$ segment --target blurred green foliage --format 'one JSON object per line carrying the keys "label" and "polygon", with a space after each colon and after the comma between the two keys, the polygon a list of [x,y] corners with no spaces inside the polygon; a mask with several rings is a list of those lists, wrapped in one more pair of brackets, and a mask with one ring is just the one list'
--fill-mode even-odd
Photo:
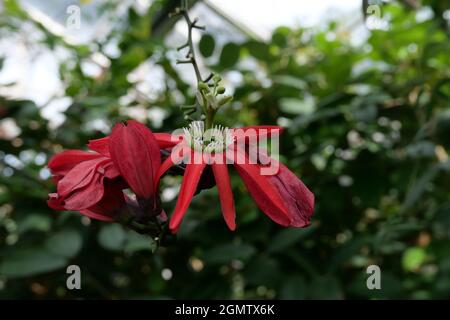
{"label": "blurred green foliage", "polygon": [[[54,187],[46,176],[45,163],[51,155],[63,149],[83,148],[87,140],[105,135],[92,124],[101,119],[110,128],[116,122],[130,118],[127,110],[142,109],[148,125],[155,131],[170,131],[185,125],[179,106],[194,101],[194,91],[180,76],[170,54],[174,50],[165,45],[164,35],[152,35],[150,25],[165,1],[156,1],[145,15],[140,15],[131,8],[125,19],[110,22],[115,25],[109,36],[88,46],[69,45],[29,18],[14,1],[7,1],[0,22],[0,32],[6,34],[18,32],[24,23],[30,23],[44,35],[36,44],[54,50],[65,48],[70,56],[60,65],[60,75],[65,87],[65,95],[73,99],[61,126],[53,129],[33,102],[0,98],[0,117],[14,119],[21,131],[17,138],[0,140],[0,298],[320,298],[445,298],[450,296],[450,164],[448,157],[450,146],[450,46],[448,25],[443,17],[446,1],[422,1],[421,6],[431,5],[435,18],[418,21],[416,10],[399,3],[383,5],[383,17],[388,23],[386,30],[372,30],[363,45],[351,45],[348,35],[333,22],[324,30],[277,28],[268,43],[251,40],[221,45],[214,41],[214,34],[205,33],[199,45],[210,69],[233,79],[234,102],[218,114],[217,121],[228,126],[263,124],[278,124],[288,127],[281,140],[282,159],[316,194],[316,211],[311,227],[304,229],[283,229],[272,222],[257,209],[238,177],[234,173],[232,182],[236,205],[238,230],[231,234],[222,219],[216,189],[206,190],[195,198],[183,223],[176,243],[152,253],[151,240],[118,226],[89,220],[76,213],[60,213],[49,210],[45,202],[47,195]],[[149,59],[164,72],[163,88],[148,96],[140,92],[141,84],[130,81],[128,74]],[[109,58],[111,64],[97,77],[86,76],[81,65],[95,52],[102,52],[111,39],[119,39],[120,56]],[[82,273],[82,290],[66,290],[66,267],[70,264],[80,265]],[[378,264],[382,272],[382,290],[367,290],[366,266]],[[164,110],[165,120],[159,125],[151,119],[154,109]],[[163,180],[163,188],[175,188],[181,180],[169,177]],[[176,199],[162,203],[169,213]],[[133,98],[125,102],[120,98],[127,94]]]}

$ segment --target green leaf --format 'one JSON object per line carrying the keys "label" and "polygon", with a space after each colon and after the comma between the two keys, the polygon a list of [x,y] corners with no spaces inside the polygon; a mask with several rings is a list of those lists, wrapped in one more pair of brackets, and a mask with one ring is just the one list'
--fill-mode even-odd
{"label": "green leaf", "polygon": [[52,223],[50,216],[43,215],[39,214],[29,214],[22,220],[18,226],[19,232],[20,233],[25,233],[29,231],[39,231],[44,232],[49,231],[51,226],[51,221]]}
{"label": "green leaf", "polygon": [[326,299],[330,300],[341,299],[343,298],[343,294],[339,280],[335,276],[329,275],[325,275],[314,279],[309,288],[308,293],[308,298],[317,299]]}
{"label": "green leaf", "polygon": [[271,58],[268,45],[264,43],[255,41],[250,41],[245,44],[245,47],[248,51],[250,55],[259,60],[267,63],[270,59]]}
{"label": "green leaf", "polygon": [[302,90],[306,89],[307,84],[304,80],[288,75],[281,75],[273,77],[273,79],[274,83],[294,88],[295,89]]}
{"label": "green leaf", "polygon": [[238,62],[240,54],[240,47],[237,45],[233,43],[227,43],[223,48],[220,57],[220,66],[223,68],[228,68],[232,67]]}
{"label": "green leaf", "polygon": [[305,299],[308,290],[307,285],[303,277],[299,276],[288,276],[284,281],[279,293],[279,297],[277,298],[284,299]]}
{"label": "green leaf", "polygon": [[211,56],[213,54],[215,47],[215,41],[213,36],[209,34],[204,34],[199,43],[199,50],[202,55],[207,58]]}
{"label": "green leaf", "polygon": [[264,285],[272,287],[276,286],[282,278],[280,263],[276,259],[266,256],[261,255],[257,257],[250,260],[246,266],[243,274],[245,275],[246,281],[249,285]]}
{"label": "green leaf", "polygon": [[9,278],[18,278],[53,271],[61,268],[67,265],[67,260],[62,256],[53,254],[43,249],[35,248],[37,249],[31,249],[17,250],[2,259],[0,263],[0,276],[5,276]]}
{"label": "green leaf", "polygon": [[8,1],[3,1],[6,17],[10,16],[9,15],[18,17],[18,18],[22,19],[26,19],[27,17],[27,15],[25,11],[23,10],[17,0],[10,0]]}
{"label": "green leaf", "polygon": [[417,141],[419,142],[412,143],[405,148],[405,153],[406,151],[407,155],[413,158],[431,157],[435,156],[435,147],[436,147],[434,143],[430,141]]}
{"label": "green leaf", "polygon": [[327,268],[331,271],[333,271],[341,265],[350,261],[354,256],[358,254],[361,248],[362,247],[371,243],[371,240],[370,236],[363,235],[363,236],[356,237],[347,242],[343,245],[336,249],[334,251],[333,255],[327,264]]}
{"label": "green leaf", "polygon": [[316,105],[314,99],[311,97],[306,97],[306,98],[302,100],[294,98],[284,98],[280,100],[280,110],[286,113],[298,115],[299,114],[304,115],[308,115],[312,114],[315,110],[316,109]]}
{"label": "green leaf", "polygon": [[71,258],[77,255],[80,250],[82,246],[82,240],[81,236],[77,231],[73,230],[62,230],[53,235],[45,241],[45,248],[51,253],[63,257],[67,258]]}
{"label": "green leaf", "polygon": [[306,228],[300,229],[286,229],[281,231],[272,239],[268,248],[268,252],[278,252],[283,250],[293,245],[297,242],[313,233],[317,226],[311,226]]}
{"label": "green leaf", "polygon": [[405,271],[415,271],[425,262],[427,255],[424,249],[419,247],[414,247],[406,250],[403,255],[402,260],[402,265]]}
{"label": "green leaf", "polygon": [[288,38],[291,33],[292,32],[290,28],[283,26],[276,28],[272,36],[272,43],[273,43],[280,47],[284,47],[287,46],[288,42]]}
{"label": "green leaf", "polygon": [[434,219],[436,224],[437,224],[446,228],[450,228],[450,203],[446,203],[439,207],[435,212],[435,217]]}
{"label": "green leaf", "polygon": [[227,244],[212,248],[212,249],[205,253],[205,259],[204,257],[205,262],[213,264],[223,264],[228,263],[232,260],[238,259],[241,260],[245,260],[251,257],[256,251],[254,247],[250,245],[246,244]]}
{"label": "green leaf", "polygon": [[153,246],[154,240],[149,237],[150,236],[139,234],[133,231],[129,231],[126,235],[124,250],[131,253],[143,250],[153,251]]}
{"label": "green leaf", "polygon": [[375,104],[373,104],[365,103],[362,98],[361,106],[358,102],[358,104],[354,104],[352,105],[350,110],[349,110],[351,118],[352,117],[358,121],[369,123],[373,122],[376,118],[378,114],[378,110]]}
{"label": "green leaf", "polygon": [[426,191],[426,187],[433,181],[439,172],[439,165],[433,165],[426,170],[423,174],[415,183],[409,191],[403,204],[401,211],[404,212],[413,207]]}
{"label": "green leaf", "polygon": [[123,250],[124,248],[126,238],[126,234],[122,226],[118,224],[111,224],[109,225],[103,226],[101,230],[98,235],[98,240],[101,246],[109,250]]}
{"label": "green leaf", "polygon": [[135,16],[135,18],[130,29],[129,30],[130,34],[137,38],[138,39],[147,39],[150,35],[151,30],[152,26],[151,25],[152,21],[150,16],[146,15],[141,16],[137,15],[133,15]]}

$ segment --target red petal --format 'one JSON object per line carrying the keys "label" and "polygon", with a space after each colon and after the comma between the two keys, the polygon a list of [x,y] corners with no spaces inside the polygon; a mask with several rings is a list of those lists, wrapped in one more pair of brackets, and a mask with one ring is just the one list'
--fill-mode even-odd
{"label": "red petal", "polygon": [[77,165],[64,176],[58,183],[57,187],[59,195],[65,197],[67,196],[75,190],[83,188],[89,184],[92,181],[97,169],[104,160],[108,159],[101,157],[96,159],[82,162]]}
{"label": "red petal", "polygon": [[274,221],[279,224],[285,226],[290,225],[291,221],[287,210],[283,204],[283,200],[278,191],[269,181],[268,176],[264,176],[260,174],[260,165],[249,164],[249,158],[244,154],[240,154],[245,160],[245,164],[233,163],[236,169],[243,180],[246,187],[260,209]]}
{"label": "red petal", "polygon": [[233,195],[227,165],[225,164],[213,164],[212,168],[218,189],[222,210],[223,215],[226,222],[230,230],[234,231],[236,227],[235,220],[236,216]]}
{"label": "red petal", "polygon": [[104,195],[104,188],[103,184],[104,176],[96,173],[93,178],[88,185],[82,188],[75,191],[69,196],[64,198],[64,206],[66,210],[70,210],[79,211],[93,206],[101,200]]}
{"label": "red petal", "polygon": [[63,175],[67,174],[70,170],[80,163],[86,161],[102,157],[100,155],[79,150],[66,150],[52,157],[49,162],[48,166],[53,175]]}
{"label": "red petal", "polygon": [[88,147],[91,150],[99,153],[107,157],[110,157],[109,146],[109,137],[106,137],[102,138],[93,140],[89,140]]}
{"label": "red petal", "polygon": [[113,222],[114,220],[112,217],[100,214],[93,211],[89,209],[79,210],[80,213],[90,218],[101,221],[108,222]]}
{"label": "red petal", "polygon": [[172,147],[176,145],[180,142],[180,136],[176,136],[168,133],[154,133],[154,135],[160,149],[164,149]]}
{"label": "red petal", "polygon": [[171,156],[169,155],[164,161],[160,167],[158,171],[154,182],[154,187],[156,191],[161,178],[165,173],[166,171],[170,169],[173,165],[174,164]]}
{"label": "red petal", "polygon": [[107,221],[114,221],[117,214],[120,214],[120,210],[122,209],[125,204],[125,196],[122,191],[121,183],[117,180],[112,181],[108,180],[105,184],[105,190],[104,195],[100,201],[93,206],[88,208],[84,210],[80,210],[81,213],[98,220]]}
{"label": "red petal", "polygon": [[[110,157],[109,148],[109,143],[110,137],[106,137],[102,138],[93,140],[89,140],[88,147],[91,150],[99,153],[105,156]],[[153,133],[160,149],[170,148],[176,145],[179,141],[179,137],[172,135],[169,133]]]}
{"label": "red petal", "polygon": [[105,177],[109,179],[113,179],[119,176],[120,174],[118,170],[114,165],[112,161],[110,159],[110,162],[103,165],[102,166],[102,167],[105,171]]}
{"label": "red petal", "polygon": [[58,211],[65,210],[62,199],[58,195],[57,193],[51,193],[49,194],[49,198],[47,201],[48,206],[53,209]]}
{"label": "red petal", "polygon": [[51,178],[54,184],[56,184],[62,179],[63,179],[64,176],[60,175],[54,175],[56,176],[52,176]]}
{"label": "red petal", "polygon": [[259,156],[258,154],[260,160],[268,166],[269,162],[272,166],[277,166],[278,170],[277,174],[268,176],[269,181],[277,188],[280,195],[282,197],[291,219],[291,226],[298,227],[304,227],[309,225],[314,211],[314,195],[303,183],[300,179],[283,164],[269,157],[266,150],[259,149]]}
{"label": "red petal", "polygon": [[291,219],[291,226],[298,227],[304,227],[310,225],[310,220],[314,212],[314,195],[303,183],[300,179],[285,166],[280,163],[280,169],[277,175],[269,176],[269,179],[274,186],[278,189],[279,193],[282,197],[290,215]]}
{"label": "red petal", "polygon": [[[90,140],[87,146],[90,150],[95,151],[103,155],[110,157],[109,145],[110,137],[105,137],[100,139]],[[174,146],[179,143],[179,138],[168,133],[153,133],[160,149],[164,149],[169,148]]]}
{"label": "red petal", "polygon": [[160,150],[155,138],[150,129],[143,125],[135,121],[130,120],[126,124],[117,124],[113,129],[110,139],[110,152],[114,163],[121,175],[139,198],[146,199],[153,198],[155,192],[154,185],[154,180],[160,166],[161,162]]}
{"label": "red petal", "polygon": [[187,164],[179,194],[177,202],[174,211],[170,220],[169,226],[172,231],[177,230],[186,211],[190,203],[195,192],[202,173],[206,165],[207,164],[201,163],[203,164]]}

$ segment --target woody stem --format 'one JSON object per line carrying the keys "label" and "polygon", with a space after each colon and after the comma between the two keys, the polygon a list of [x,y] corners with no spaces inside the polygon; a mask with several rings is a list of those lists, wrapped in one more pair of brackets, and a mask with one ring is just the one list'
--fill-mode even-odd
{"label": "woody stem", "polygon": [[[192,37],[193,29],[205,30],[205,26],[198,26],[198,19],[192,20],[189,15],[188,10],[189,9],[188,0],[181,0],[181,7],[177,13],[183,16],[187,24],[188,28],[188,35],[187,42],[183,45],[178,48],[178,50],[182,50],[188,47],[188,51],[185,57],[185,60],[178,60],[177,63],[179,64],[183,64],[187,63],[193,66],[197,81],[197,91],[198,89],[198,84],[202,82],[207,83],[213,78],[213,74],[211,74],[205,78],[202,77],[197,60],[193,41]],[[208,128],[212,127],[212,122],[214,115],[214,110],[208,110],[205,108],[199,111],[203,111],[206,117],[205,122],[206,127]],[[199,107],[198,102],[191,110],[195,110]]]}

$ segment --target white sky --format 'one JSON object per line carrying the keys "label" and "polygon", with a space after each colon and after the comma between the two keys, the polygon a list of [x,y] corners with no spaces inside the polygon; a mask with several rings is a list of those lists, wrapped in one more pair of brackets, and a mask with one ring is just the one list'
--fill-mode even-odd
{"label": "white sky", "polygon": [[[323,22],[335,19],[347,21],[347,17],[357,20],[361,18],[361,0],[269,0],[204,0],[217,7],[229,16],[265,39],[269,39],[272,30],[280,25],[309,27],[320,26]],[[16,86],[8,88],[10,94],[18,98],[31,99],[41,106],[45,105],[51,97],[61,96],[62,87],[58,77],[57,60],[47,53],[37,57],[28,52],[24,43],[16,42],[3,38],[0,42],[0,57],[5,54],[8,58],[0,75],[0,93],[4,93],[1,85],[12,82],[16,82]],[[51,8],[50,12],[59,12],[63,15],[59,19],[64,20],[65,9],[63,0],[61,8]],[[138,5],[149,4],[149,0],[141,0],[132,3]],[[39,7],[40,11],[40,16],[46,16],[46,11]],[[85,41],[86,36],[85,32],[81,32],[81,41]],[[101,26],[92,26],[88,27],[98,30]],[[23,2],[33,3],[34,0],[22,0]],[[64,30],[65,26],[60,24],[60,29]],[[52,6],[59,2],[52,1]],[[96,35],[97,31],[90,34]]]}
{"label": "white sky", "polygon": [[227,14],[253,30],[258,31],[264,38],[268,37],[273,29],[280,25],[291,26],[313,27],[318,25],[322,22],[331,20],[339,17],[345,15],[357,13],[361,18],[361,0],[225,0],[205,0],[223,10]]}

